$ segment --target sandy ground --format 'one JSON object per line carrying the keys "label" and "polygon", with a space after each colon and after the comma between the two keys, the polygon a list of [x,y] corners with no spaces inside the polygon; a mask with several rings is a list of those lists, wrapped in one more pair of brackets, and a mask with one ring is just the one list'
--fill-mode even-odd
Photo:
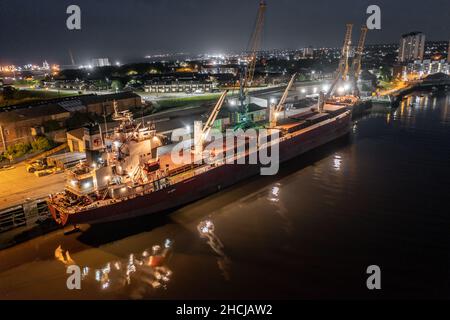
{"label": "sandy ground", "polygon": [[0,173],[0,210],[12,206],[19,204],[28,198],[35,199],[46,197],[50,193],[58,192],[63,190],[65,179],[65,173],[54,174],[42,177],[38,177],[33,174],[26,172],[25,164],[17,164],[13,169],[1,170]]}

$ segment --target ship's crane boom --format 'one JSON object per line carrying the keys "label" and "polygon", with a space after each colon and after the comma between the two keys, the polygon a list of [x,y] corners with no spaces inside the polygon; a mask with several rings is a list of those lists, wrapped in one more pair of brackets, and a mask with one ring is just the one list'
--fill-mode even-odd
{"label": "ship's crane boom", "polygon": [[280,112],[284,106],[285,103],[288,96],[289,91],[295,81],[296,75],[298,74],[294,73],[291,78],[280,100],[278,104],[275,109],[276,112]]}
{"label": "ship's crane boom", "polygon": [[222,106],[224,103],[228,90],[225,90],[221,95],[219,99],[213,109],[206,122],[202,127],[201,121],[194,121],[194,153],[200,156],[203,151],[203,146],[204,142],[207,138],[218,115]]}
{"label": "ship's crane boom", "polygon": [[228,90],[225,90],[221,95],[214,108],[205,124],[202,129],[202,142],[206,139],[216,119],[225,100]]}
{"label": "ship's crane boom", "polygon": [[270,127],[272,128],[276,126],[277,122],[277,117],[279,113],[280,112],[281,112],[285,104],[289,91],[294,83],[297,73],[294,73],[289,82],[277,106],[273,108],[270,113],[271,114],[270,121]]}

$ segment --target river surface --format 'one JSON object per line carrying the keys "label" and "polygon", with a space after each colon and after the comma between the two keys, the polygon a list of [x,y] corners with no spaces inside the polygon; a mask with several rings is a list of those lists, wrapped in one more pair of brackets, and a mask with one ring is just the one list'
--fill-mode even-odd
{"label": "river surface", "polygon": [[[395,110],[375,105],[370,114],[357,121],[349,137],[341,139],[284,164],[277,176],[254,178],[171,213],[99,226],[82,226],[82,232],[64,235],[62,231],[57,231],[0,252],[0,298],[53,299],[77,298],[94,299],[120,299],[269,298],[283,299],[302,298],[386,298],[450,297],[450,212],[448,203],[450,195],[450,96],[412,96]],[[67,290],[66,265],[75,264],[80,266],[82,275],[81,290]],[[366,268],[377,264],[381,270],[381,290],[369,291],[366,286]]]}

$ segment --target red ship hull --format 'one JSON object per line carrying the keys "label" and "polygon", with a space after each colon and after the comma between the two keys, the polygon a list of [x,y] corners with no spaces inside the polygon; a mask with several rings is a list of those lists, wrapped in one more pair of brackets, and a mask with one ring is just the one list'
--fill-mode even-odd
{"label": "red ship hull", "polygon": [[[156,213],[179,207],[208,196],[222,189],[233,185],[243,180],[260,173],[260,165],[225,164],[181,182],[171,185],[164,189],[106,206],[70,214],[64,214],[50,203],[49,208],[55,220],[62,224],[81,224],[85,223],[92,224],[119,220]],[[351,113],[347,113],[332,121],[324,124],[281,142],[279,148],[280,163],[284,162],[345,135],[351,131]]]}

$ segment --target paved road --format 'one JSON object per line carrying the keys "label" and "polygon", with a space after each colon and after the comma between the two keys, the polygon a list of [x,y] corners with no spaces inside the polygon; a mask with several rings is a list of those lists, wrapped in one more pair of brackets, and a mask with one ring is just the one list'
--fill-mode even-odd
{"label": "paved road", "polygon": [[42,177],[38,177],[33,174],[25,172],[25,164],[19,164],[12,169],[0,171],[0,209],[16,205],[21,203],[28,198],[34,199],[46,197],[50,193],[58,192],[63,190],[65,178],[65,174],[63,173],[50,175]]}

